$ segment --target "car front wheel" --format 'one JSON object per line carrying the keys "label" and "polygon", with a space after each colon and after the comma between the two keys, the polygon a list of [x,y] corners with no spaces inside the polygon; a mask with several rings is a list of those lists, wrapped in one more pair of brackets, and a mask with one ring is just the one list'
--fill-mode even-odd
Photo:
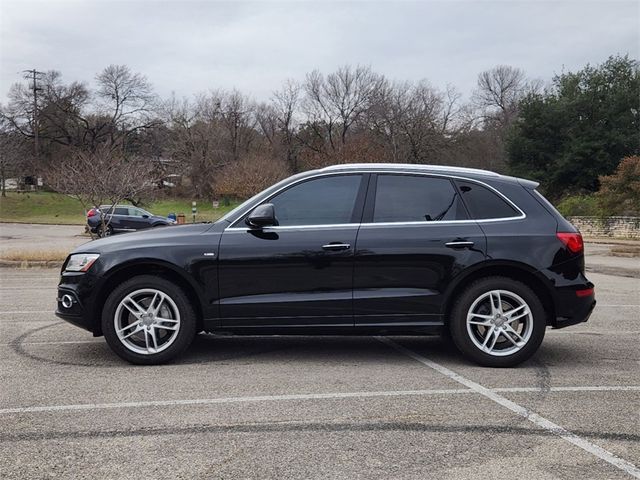
{"label": "car front wheel", "polygon": [[546,313],[537,295],[526,284],[504,277],[491,277],[474,282],[462,293],[453,306],[449,326],[453,340],[463,355],[481,365],[493,367],[507,367],[516,365],[530,358],[538,349],[543,339],[546,327]]}
{"label": "car front wheel", "polygon": [[105,303],[102,318],[102,329],[107,342],[114,352],[127,361],[137,364],[159,364],[167,362],[182,353],[191,343],[195,334],[196,316],[187,296],[177,285],[163,278],[154,276],[139,276],[126,281],[112,292]]}

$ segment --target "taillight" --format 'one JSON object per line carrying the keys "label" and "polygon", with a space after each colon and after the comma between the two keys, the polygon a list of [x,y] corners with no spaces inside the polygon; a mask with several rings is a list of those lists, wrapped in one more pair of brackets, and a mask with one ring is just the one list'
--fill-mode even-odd
{"label": "taillight", "polygon": [[583,240],[581,234],[579,233],[558,232],[557,235],[558,239],[573,253],[579,253],[583,251],[584,247]]}
{"label": "taillight", "polygon": [[594,293],[594,288],[590,288],[586,289],[576,290],[576,296],[581,298],[584,297],[592,296]]}
{"label": "taillight", "polygon": [[87,218],[91,217],[97,214],[97,213],[96,209],[91,208],[87,213]]}

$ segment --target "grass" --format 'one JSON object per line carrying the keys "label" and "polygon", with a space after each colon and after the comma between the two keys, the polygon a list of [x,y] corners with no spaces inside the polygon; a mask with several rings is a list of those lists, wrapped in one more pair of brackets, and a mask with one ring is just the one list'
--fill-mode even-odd
{"label": "grass", "polygon": [[34,261],[42,262],[43,261],[64,261],[69,253],[69,250],[57,250],[53,249],[51,250],[10,250],[0,253],[0,259],[4,260],[29,262]]}
{"label": "grass", "polygon": [[[12,222],[29,223],[81,225],[85,223],[85,213],[79,201],[69,196],[48,192],[33,192],[25,193],[7,192],[7,198],[0,197],[0,222]],[[149,204],[142,207],[154,214],[164,216],[170,213],[184,213],[187,222],[192,222],[191,205],[191,199],[179,198],[180,199],[166,198]],[[196,221],[212,221],[222,216],[237,205],[236,203],[214,209],[210,201],[198,200]]]}

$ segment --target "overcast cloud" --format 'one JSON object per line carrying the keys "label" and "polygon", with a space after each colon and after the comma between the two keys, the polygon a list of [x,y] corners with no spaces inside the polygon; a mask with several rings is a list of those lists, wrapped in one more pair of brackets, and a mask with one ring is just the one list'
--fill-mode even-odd
{"label": "overcast cloud", "polygon": [[237,88],[259,100],[265,99],[288,78],[301,79],[315,67],[327,73],[344,64],[365,64],[393,79],[414,80],[425,78],[438,87],[451,83],[467,96],[474,87],[478,72],[501,63],[523,68],[530,76],[547,80],[555,73],[602,61],[616,53],[640,57],[640,1],[601,1],[543,2],[539,1],[359,2],[283,2],[120,1],[1,1],[0,13],[0,102],[4,102],[10,85],[19,80],[22,69],[61,70],[65,79],[91,82],[96,73],[109,64],[125,64],[149,77],[159,94],[187,96],[213,88]]}

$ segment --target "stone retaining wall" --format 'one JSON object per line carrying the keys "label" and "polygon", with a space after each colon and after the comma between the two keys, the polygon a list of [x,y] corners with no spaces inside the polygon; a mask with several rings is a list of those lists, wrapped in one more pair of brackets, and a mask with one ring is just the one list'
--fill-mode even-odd
{"label": "stone retaining wall", "polygon": [[567,219],[577,228],[578,228],[584,237],[604,237],[634,239],[640,239],[640,217],[620,216],[606,217],[574,216]]}

